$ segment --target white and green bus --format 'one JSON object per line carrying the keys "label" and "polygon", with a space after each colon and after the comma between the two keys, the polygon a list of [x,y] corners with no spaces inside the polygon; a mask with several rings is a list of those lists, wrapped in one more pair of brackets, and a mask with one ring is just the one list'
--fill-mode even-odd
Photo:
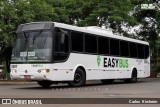
{"label": "white and green bus", "polygon": [[33,22],[19,25],[15,33],[15,43],[13,49],[10,68],[11,70],[10,75],[12,79],[17,80],[37,81],[39,85],[44,87],[48,87],[54,83],[67,83],[71,86],[75,86],[76,87],[80,86],[84,86],[87,80],[100,80],[104,83],[110,83],[117,79],[121,79],[127,82],[137,82],[137,79],[146,77],[150,76],[150,66],[149,45],[147,42],[129,38],[115,35],[109,31],[102,29],[98,27],[79,27],[60,23],[54,22]]}

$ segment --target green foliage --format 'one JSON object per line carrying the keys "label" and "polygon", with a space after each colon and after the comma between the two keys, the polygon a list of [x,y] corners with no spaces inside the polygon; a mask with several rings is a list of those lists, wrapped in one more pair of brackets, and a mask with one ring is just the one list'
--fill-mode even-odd
{"label": "green foliage", "polygon": [[0,1],[0,20],[0,26],[1,32],[0,30],[1,35],[0,37],[0,41],[3,41],[5,47],[6,45],[7,47],[8,42],[7,40],[9,32],[16,30],[16,28],[19,24],[36,21],[57,21],[58,19],[58,17],[56,13],[54,8],[49,4],[46,3],[45,0],[19,0],[9,1],[3,0],[5,1]]}
{"label": "green foliage", "polygon": [[51,20],[54,21],[65,23],[68,23],[69,17],[68,16],[68,12],[66,8],[65,7],[66,3],[65,5],[65,0],[46,0],[46,3],[50,4],[54,9],[54,10],[57,15],[57,19],[55,20]]}
{"label": "green foliage", "polygon": [[160,73],[160,65],[155,65],[151,66],[151,71],[155,72]]}
{"label": "green foliage", "polygon": [[139,24],[140,26],[141,24],[140,30],[139,28],[139,32],[137,32],[138,37],[141,37],[141,39],[149,42],[150,43],[150,47],[154,57],[155,57],[157,56],[157,52],[160,48],[159,44],[159,40],[160,40],[158,35],[160,34],[160,11],[159,11],[156,9],[148,10],[150,9],[146,10],[142,10],[140,6],[142,5],[140,4],[146,4],[144,3],[151,4],[155,3],[156,0],[133,0],[133,4],[135,5],[135,10],[136,10],[133,15],[137,20]]}
{"label": "green foliage", "polygon": [[4,43],[3,44],[3,46],[0,52],[0,59],[6,63],[7,70],[9,73],[9,62],[11,55],[11,47],[9,47],[9,37],[12,41],[12,36],[8,37],[9,32],[15,31],[17,26],[20,24],[29,22],[38,21],[57,21],[58,19],[58,17],[56,13],[54,8],[49,4],[44,1],[46,0],[1,0],[0,3],[0,42]]}
{"label": "green foliage", "polygon": [[[80,26],[104,26],[107,28],[112,28],[113,32],[121,34],[124,36],[140,39],[148,41],[151,45],[151,49],[155,54],[160,48],[159,43],[160,40],[158,35],[160,34],[160,12],[156,10],[141,10],[141,4],[153,4],[157,0],[1,0],[0,3],[0,42],[3,42],[3,48],[0,52],[1,58],[7,59],[6,55],[7,49],[9,43],[8,40],[8,36],[9,32],[14,31],[19,24],[31,22],[36,21],[53,21],[65,23]],[[128,30],[124,30],[122,27],[129,29],[136,25],[140,25],[139,31],[134,34],[128,34]],[[149,18],[149,21],[145,20]]]}

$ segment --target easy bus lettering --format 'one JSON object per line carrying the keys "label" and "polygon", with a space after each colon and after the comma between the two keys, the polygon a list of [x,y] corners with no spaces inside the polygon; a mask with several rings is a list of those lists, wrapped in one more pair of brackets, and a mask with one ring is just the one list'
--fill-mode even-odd
{"label": "easy bus lettering", "polygon": [[114,67],[119,68],[128,68],[128,59],[124,59],[112,58],[104,58],[104,67],[116,68]]}

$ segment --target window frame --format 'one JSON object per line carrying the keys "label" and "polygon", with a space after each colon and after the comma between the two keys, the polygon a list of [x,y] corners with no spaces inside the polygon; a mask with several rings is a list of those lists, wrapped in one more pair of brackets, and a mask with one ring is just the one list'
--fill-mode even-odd
{"label": "window frame", "polygon": [[[70,55],[71,51],[70,52],[71,48],[70,50],[71,46],[71,41],[70,43],[71,38],[70,40],[71,31],[68,29],[61,28],[59,27],[55,27],[53,31],[53,41],[52,46],[53,44],[52,49],[53,47],[52,52],[52,62],[57,63],[66,62],[68,59]],[[55,40],[56,30],[59,29],[60,29],[68,31],[68,52],[56,52],[55,49]],[[63,54],[67,55],[65,59],[63,60],[56,60],[55,62],[55,57],[54,59],[55,55],[56,54]]]}
{"label": "window frame", "polygon": [[[69,34],[68,37],[69,41],[68,39],[69,45],[69,52],[65,54],[68,54],[68,58],[64,59],[66,60],[58,61],[53,61],[56,62],[65,62],[67,59],[68,61],[68,59],[70,55],[70,53],[77,53],[82,54],[97,55],[107,56],[120,57],[129,58],[140,59],[147,59],[150,56],[148,54],[147,58],[145,56],[145,47],[148,47],[149,49],[149,45],[144,44],[135,42],[128,41],[123,39],[119,39],[106,36],[101,35],[97,35],[90,33],[83,32],[75,30],[71,30],[58,27],[56,27],[53,32],[53,35],[55,35],[55,29],[57,28],[61,29],[66,30],[70,33],[67,34]],[[72,48],[72,41],[71,36],[72,32],[81,33],[83,37],[83,51],[81,52],[77,51],[73,51]],[[92,36],[96,38],[96,45],[97,49],[96,51],[98,52],[94,53],[90,52],[86,52],[85,46],[86,48],[85,37],[87,35]],[[108,54],[100,54],[99,51],[99,38],[101,38],[108,39],[108,43],[109,49],[108,47],[109,51]],[[111,40],[116,40],[118,41],[119,49],[119,55],[111,55]],[[127,42],[128,44],[128,56],[122,56],[121,53],[121,41],[123,42]],[[136,45],[137,55],[137,57],[131,57],[130,47],[130,43],[132,43]],[[139,58],[138,55],[138,46],[139,44],[144,46],[144,58]],[[55,41],[55,37],[52,38],[54,39],[53,42]],[[54,43],[53,44],[54,46]],[[54,58],[54,55],[53,56]]]}

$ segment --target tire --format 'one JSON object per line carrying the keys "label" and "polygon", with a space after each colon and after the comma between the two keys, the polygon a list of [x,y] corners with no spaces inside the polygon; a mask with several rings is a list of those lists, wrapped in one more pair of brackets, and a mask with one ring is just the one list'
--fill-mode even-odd
{"label": "tire", "polygon": [[37,81],[38,84],[43,87],[46,88],[50,87],[52,84],[52,82],[50,81],[44,80],[42,81]]}
{"label": "tire", "polygon": [[129,83],[136,83],[137,81],[137,70],[135,69],[133,69],[132,74],[130,79],[125,79],[124,82]]}
{"label": "tire", "polygon": [[130,78],[130,83],[136,83],[137,81],[137,71],[134,69],[132,73],[131,80]]}
{"label": "tire", "polygon": [[69,86],[74,87],[80,87],[85,85],[86,81],[86,75],[84,71],[82,69],[78,68],[75,73],[74,78],[74,80],[73,81],[69,81],[68,84]]}
{"label": "tire", "polygon": [[100,81],[104,84],[109,84],[114,83],[114,79],[105,79]]}

